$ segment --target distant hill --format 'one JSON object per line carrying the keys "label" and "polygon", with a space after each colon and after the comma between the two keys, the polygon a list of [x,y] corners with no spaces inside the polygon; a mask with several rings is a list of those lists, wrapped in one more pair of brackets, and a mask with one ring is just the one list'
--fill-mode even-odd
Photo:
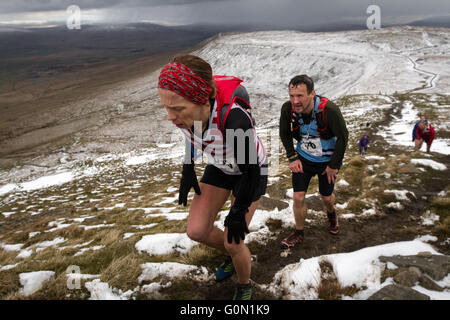
{"label": "distant hill", "polygon": [[419,20],[413,22],[408,24],[408,25],[417,26],[425,26],[444,27],[450,27],[450,16],[441,16],[437,17],[433,17],[425,19]]}

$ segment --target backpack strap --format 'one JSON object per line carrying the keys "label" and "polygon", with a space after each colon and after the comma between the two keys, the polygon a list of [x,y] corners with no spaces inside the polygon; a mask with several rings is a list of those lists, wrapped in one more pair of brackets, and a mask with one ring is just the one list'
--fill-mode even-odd
{"label": "backpack strap", "polygon": [[[240,85],[235,89],[230,98],[229,102],[222,106],[218,106],[218,125],[221,132],[225,132],[225,124],[229,113],[234,103],[238,104],[246,110],[251,110],[250,102],[249,96],[247,91],[244,87]],[[254,122],[253,118],[250,112],[248,112],[253,124]]]}
{"label": "backpack strap", "polygon": [[[319,132],[323,132],[327,130],[328,125],[325,120],[324,114],[324,110],[326,105],[329,100],[328,99],[324,97],[320,97],[320,103],[318,107],[318,110],[316,114],[317,126]],[[291,102],[291,128],[293,133],[297,131],[300,128],[299,123],[300,117],[294,113],[293,106]]]}
{"label": "backpack strap", "polygon": [[316,114],[317,128],[319,132],[323,132],[327,130],[328,125],[325,120],[324,111],[325,107],[329,100],[327,98],[323,97],[320,98],[320,103],[318,106],[318,110]]}
{"label": "backpack strap", "polygon": [[298,115],[294,113],[293,106],[292,102],[291,105],[291,127],[292,131],[294,131],[298,130],[300,126],[299,125],[299,119],[300,119]]}

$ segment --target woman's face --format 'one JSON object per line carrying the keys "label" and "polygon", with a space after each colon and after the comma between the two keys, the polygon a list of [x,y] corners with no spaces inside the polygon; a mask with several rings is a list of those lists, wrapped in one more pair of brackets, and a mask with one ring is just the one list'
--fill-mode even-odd
{"label": "woman's face", "polygon": [[200,105],[196,104],[173,92],[165,89],[159,88],[159,93],[161,101],[165,108],[168,114],[167,120],[171,121],[175,125],[179,128],[184,129],[190,129],[194,125],[194,121],[202,121],[202,125],[205,120],[207,121],[208,117],[205,119],[205,114],[209,115],[209,104],[204,105]]}

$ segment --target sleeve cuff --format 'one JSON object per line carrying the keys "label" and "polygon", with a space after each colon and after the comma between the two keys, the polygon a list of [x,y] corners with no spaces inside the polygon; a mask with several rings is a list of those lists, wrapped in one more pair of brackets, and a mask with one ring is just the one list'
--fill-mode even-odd
{"label": "sleeve cuff", "polygon": [[299,160],[298,154],[297,153],[289,157],[288,158],[290,163],[294,162],[295,161]]}

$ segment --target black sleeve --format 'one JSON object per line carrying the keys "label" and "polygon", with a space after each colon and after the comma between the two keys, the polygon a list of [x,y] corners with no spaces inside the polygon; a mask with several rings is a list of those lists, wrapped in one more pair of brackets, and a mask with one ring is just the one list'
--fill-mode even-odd
{"label": "black sleeve", "polygon": [[338,106],[331,102],[328,102],[326,106],[324,116],[327,123],[331,131],[337,138],[334,152],[331,160],[328,166],[333,169],[339,169],[342,163],[344,157],[345,151],[348,141],[348,132],[345,121],[340,110]]}
{"label": "black sleeve", "polygon": [[240,186],[236,193],[235,206],[248,208],[251,204],[253,191],[258,187],[261,173],[259,164],[258,163],[256,147],[254,141],[256,132],[252,123],[245,111],[237,108],[231,110],[229,113],[224,126],[227,129],[237,130],[242,129],[242,133],[246,133],[244,148],[238,144],[240,143],[237,133],[234,136],[234,157],[242,174]]}
{"label": "black sleeve", "polygon": [[296,153],[293,143],[293,138],[291,126],[291,103],[288,101],[282,105],[280,118],[279,129],[279,134],[287,156],[289,158],[297,154]]}

